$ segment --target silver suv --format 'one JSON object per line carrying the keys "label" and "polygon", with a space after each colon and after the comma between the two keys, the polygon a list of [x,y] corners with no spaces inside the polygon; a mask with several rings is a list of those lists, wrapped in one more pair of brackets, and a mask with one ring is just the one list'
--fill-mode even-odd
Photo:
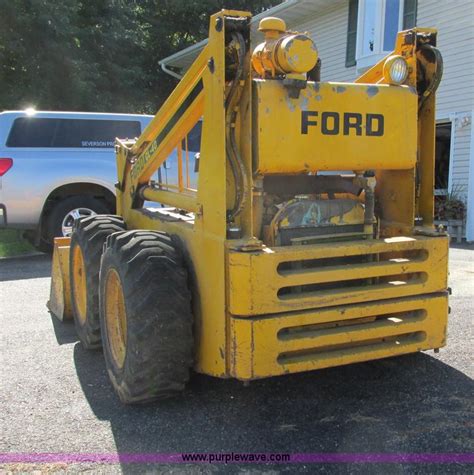
{"label": "silver suv", "polygon": [[0,226],[26,230],[26,236],[38,249],[49,250],[54,236],[69,235],[74,218],[86,215],[115,212],[115,195],[116,169],[114,147],[115,137],[126,138],[138,137],[153,117],[141,115],[58,112],[16,111],[0,113]]}

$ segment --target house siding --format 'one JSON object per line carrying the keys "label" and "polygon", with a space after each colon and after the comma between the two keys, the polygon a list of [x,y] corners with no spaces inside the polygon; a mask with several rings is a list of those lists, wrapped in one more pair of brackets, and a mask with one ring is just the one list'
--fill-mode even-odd
{"label": "house siding", "polygon": [[[474,87],[473,83],[474,71],[473,61],[474,53],[474,3],[470,0],[418,0],[418,8],[417,25],[429,27],[434,27],[438,29],[438,46],[443,56],[444,64],[443,78],[437,96],[437,108],[436,115],[438,120],[452,120],[454,124],[453,137],[453,155],[451,165],[450,189],[460,193],[465,199],[467,195],[469,176],[469,166],[472,111],[474,107]],[[474,181],[474,176],[469,178]]]}
{"label": "house siding", "polygon": [[434,27],[438,29],[438,45],[444,58],[444,72],[437,98],[437,117],[442,118],[448,118],[450,113],[466,111],[470,112],[474,107],[474,91],[473,82],[474,68],[473,64],[474,46],[474,3],[470,0],[445,0],[441,2],[437,0],[418,0],[418,12],[417,25],[429,27]]}
{"label": "house siding", "polygon": [[346,53],[346,40],[348,24],[348,0],[339,0],[334,2],[329,8],[321,12],[314,18],[297,26],[299,31],[306,31],[313,39],[317,47],[322,62],[321,81],[352,81],[357,75],[355,66],[347,68],[345,65]]}
{"label": "house siding", "polygon": [[[450,188],[457,193],[463,196],[464,200],[467,196],[469,178],[474,179],[473,177],[469,177],[470,139],[471,135],[471,125],[465,126],[461,126],[464,117],[469,117],[471,116],[460,114],[455,114],[454,127],[454,144],[453,151],[454,159],[452,165]],[[461,115],[462,119],[458,118]]]}

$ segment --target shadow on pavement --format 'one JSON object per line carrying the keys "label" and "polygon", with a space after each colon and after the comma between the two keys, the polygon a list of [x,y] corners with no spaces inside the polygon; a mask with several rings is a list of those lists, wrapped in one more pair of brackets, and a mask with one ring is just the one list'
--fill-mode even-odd
{"label": "shadow on pavement", "polygon": [[33,279],[47,277],[51,277],[51,256],[46,254],[39,254],[41,255],[28,256],[13,258],[0,259],[0,281],[9,281],[27,279]]}
{"label": "shadow on pavement", "polygon": [[50,316],[56,339],[59,345],[70,344],[79,341],[75,329],[73,320],[63,322],[59,321],[50,311]]}
{"label": "shadow on pavement", "polygon": [[[74,350],[75,366],[85,395],[97,418],[110,422],[118,453],[235,452],[283,452],[287,453],[318,452],[380,452],[439,453],[472,451],[469,422],[472,418],[472,398],[474,383],[469,377],[429,355],[423,353],[307,373],[291,375],[253,382],[246,388],[239,381],[217,379],[195,374],[184,394],[176,399],[159,402],[149,406],[129,407],[121,405],[109,383],[102,354],[85,350],[78,343]],[[137,466],[122,464],[123,473],[140,473]]]}

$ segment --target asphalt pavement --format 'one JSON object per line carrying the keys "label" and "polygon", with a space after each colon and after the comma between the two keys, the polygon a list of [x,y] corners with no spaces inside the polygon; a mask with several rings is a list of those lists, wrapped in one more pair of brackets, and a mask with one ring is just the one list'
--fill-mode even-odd
{"label": "asphalt pavement", "polygon": [[350,453],[474,453],[473,430],[473,384],[474,247],[456,246],[450,251],[450,284],[453,289],[448,332],[448,345],[437,354],[429,352],[253,382],[247,388],[237,381],[216,379],[195,374],[183,396],[145,407],[126,407],[120,404],[109,383],[101,351],[85,351],[77,340],[72,323],[62,324],[49,314],[45,306],[49,293],[51,261],[46,255],[0,260],[1,389],[0,396],[0,453],[19,453],[118,454],[119,462],[114,464],[71,463],[58,461],[45,464],[8,463],[0,467],[7,471],[79,472],[122,473],[215,473],[295,473],[472,473],[472,466],[457,464],[443,465],[421,464],[231,465],[141,465],[127,463],[124,454],[141,453],[221,452]]}

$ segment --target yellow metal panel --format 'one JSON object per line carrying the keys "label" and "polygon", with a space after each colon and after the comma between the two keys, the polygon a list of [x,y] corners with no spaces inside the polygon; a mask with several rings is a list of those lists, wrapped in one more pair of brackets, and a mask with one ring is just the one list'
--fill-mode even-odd
{"label": "yellow metal panel", "polygon": [[278,173],[298,173],[321,170],[407,169],[415,167],[416,159],[417,125],[417,96],[414,89],[404,86],[309,82],[298,98],[291,98],[281,81],[270,81],[254,80],[254,100],[256,132],[256,171],[261,174]]}
{"label": "yellow metal panel", "polygon": [[[433,197],[434,181],[435,113],[435,98],[433,94],[427,101],[419,113],[418,120],[418,149],[419,153],[417,168],[419,187],[416,205],[413,190],[413,179],[394,171],[378,171],[377,176],[378,190],[377,195],[383,215],[382,229],[384,229],[384,235],[397,235],[407,223],[413,223],[413,218],[415,207],[417,216],[423,217],[423,226],[433,227],[434,201]],[[410,30],[398,32],[394,51],[356,79],[355,83],[384,83],[383,66],[387,57],[393,54],[402,55],[408,63],[409,75],[405,83],[416,88],[419,78],[419,65],[417,58],[422,53],[418,50],[420,34],[426,38],[429,34],[432,38],[431,44],[436,44],[437,30],[432,28],[415,28]],[[426,60],[421,62],[423,72],[432,78],[434,63],[426,64]]]}
{"label": "yellow metal panel", "polygon": [[435,161],[435,137],[436,133],[435,128],[435,97],[431,96],[426,102],[420,114],[419,129],[419,168],[418,168],[420,184],[418,210],[419,214],[423,219],[423,226],[433,227],[434,218],[434,199],[433,192],[435,185],[435,173],[434,169]]}
{"label": "yellow metal panel", "polygon": [[377,170],[376,175],[377,185],[375,191],[376,198],[378,203],[378,213],[381,224],[381,235],[384,237],[410,235],[413,233],[413,227],[415,219],[415,169],[408,170]]}
{"label": "yellow metal panel", "polygon": [[147,200],[165,204],[192,212],[196,212],[198,208],[197,205],[195,193],[191,194],[192,193],[187,194],[183,192],[175,192],[164,190],[159,189],[145,188],[143,191],[143,198]]}
{"label": "yellow metal panel", "polygon": [[289,313],[249,319],[231,317],[232,336],[234,340],[231,371],[233,376],[243,380],[329,367],[387,357],[434,348],[440,348],[446,344],[447,307],[447,297],[443,293],[429,296],[422,296],[313,310],[296,313]]}
{"label": "yellow metal panel", "polygon": [[50,298],[47,304],[48,309],[61,321],[72,319],[71,293],[69,269],[70,237],[64,238],[54,238],[54,246],[52,266],[51,286],[50,291]]}
{"label": "yellow metal panel", "polygon": [[[448,241],[444,238],[417,238],[401,237],[381,240],[347,242],[267,249],[263,252],[242,252],[230,251],[228,255],[229,269],[229,312],[234,315],[247,316],[288,311],[307,308],[314,308],[398,297],[445,290],[447,285],[447,267]],[[349,256],[371,256],[366,262],[352,264],[344,262]],[[312,261],[309,268],[303,266],[304,261]],[[317,259],[324,259],[326,263],[319,265]],[[339,259],[331,263],[326,261],[330,258]],[[283,262],[289,268],[281,270]],[[292,287],[292,291],[281,290]],[[305,288],[297,286],[314,286]]]}

